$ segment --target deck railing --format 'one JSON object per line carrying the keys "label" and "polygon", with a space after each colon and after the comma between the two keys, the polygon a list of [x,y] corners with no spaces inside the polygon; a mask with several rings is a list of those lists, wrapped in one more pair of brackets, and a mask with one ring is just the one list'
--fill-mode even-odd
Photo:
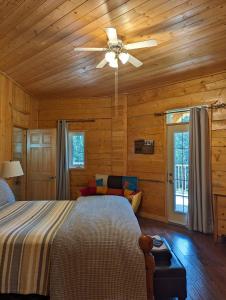
{"label": "deck railing", "polygon": [[176,164],[175,167],[175,172],[174,177],[176,194],[184,194],[182,195],[188,194],[188,187],[189,165],[187,164]]}

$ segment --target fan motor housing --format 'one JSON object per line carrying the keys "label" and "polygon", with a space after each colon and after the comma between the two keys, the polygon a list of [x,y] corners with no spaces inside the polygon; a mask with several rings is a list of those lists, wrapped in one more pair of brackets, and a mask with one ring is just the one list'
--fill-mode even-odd
{"label": "fan motor housing", "polygon": [[108,44],[109,50],[115,52],[116,54],[120,54],[118,53],[122,52],[122,50],[124,46],[121,40],[116,41],[118,42],[110,42],[109,40]]}

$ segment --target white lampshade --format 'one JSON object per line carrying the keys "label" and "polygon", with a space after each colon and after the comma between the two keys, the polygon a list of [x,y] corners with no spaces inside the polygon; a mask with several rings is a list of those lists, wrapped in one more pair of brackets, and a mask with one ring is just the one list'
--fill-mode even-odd
{"label": "white lampshade", "polygon": [[118,62],[117,58],[115,59],[109,63],[109,66],[113,68],[118,68]]}
{"label": "white lampshade", "polygon": [[105,54],[105,58],[108,63],[110,63],[115,60],[116,55],[115,52],[111,51],[110,51]]}
{"label": "white lampshade", "polygon": [[24,175],[21,165],[19,161],[6,161],[2,163],[1,174],[1,175],[3,178],[7,178],[16,177]]}
{"label": "white lampshade", "polygon": [[120,61],[124,64],[128,62],[129,58],[129,54],[124,52],[121,52],[119,55],[119,57]]}

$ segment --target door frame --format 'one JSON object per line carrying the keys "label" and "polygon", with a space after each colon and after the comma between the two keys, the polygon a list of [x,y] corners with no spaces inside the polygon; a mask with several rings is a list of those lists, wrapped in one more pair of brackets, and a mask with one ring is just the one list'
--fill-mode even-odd
{"label": "door frame", "polygon": [[12,128],[11,143],[11,156],[13,160],[13,152],[14,134],[13,129],[16,128],[16,129],[20,129],[22,130],[25,137],[24,145],[25,155],[24,154],[25,160],[25,166],[22,166],[23,171],[24,173],[23,178],[24,192],[24,200],[27,200],[27,136],[28,128],[25,127],[12,124]]}

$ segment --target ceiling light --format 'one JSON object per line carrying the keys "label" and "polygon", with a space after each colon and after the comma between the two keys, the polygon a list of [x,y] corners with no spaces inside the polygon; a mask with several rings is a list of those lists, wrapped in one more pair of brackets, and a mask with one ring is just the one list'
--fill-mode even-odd
{"label": "ceiling light", "polygon": [[116,56],[115,52],[111,51],[110,51],[106,53],[105,56],[106,61],[109,63],[113,62],[115,60],[115,56]]}
{"label": "ceiling light", "polygon": [[119,55],[119,57],[120,61],[124,64],[128,62],[129,58],[129,54],[124,52],[121,52]]}
{"label": "ceiling light", "polygon": [[109,66],[113,68],[118,68],[118,61],[119,60],[116,59],[112,60],[110,63],[109,61]]}

